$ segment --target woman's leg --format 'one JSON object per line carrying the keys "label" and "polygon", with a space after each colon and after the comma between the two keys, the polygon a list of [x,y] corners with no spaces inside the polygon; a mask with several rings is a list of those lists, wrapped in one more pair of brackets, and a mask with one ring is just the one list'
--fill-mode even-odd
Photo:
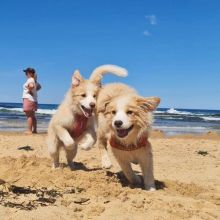
{"label": "woman's leg", "polygon": [[32,123],[33,121],[32,127],[32,131],[33,133],[37,133],[37,120],[35,114],[35,112],[33,112]]}
{"label": "woman's leg", "polygon": [[32,134],[33,122],[33,113],[35,112],[31,111],[27,111],[25,112],[27,119],[28,130],[24,133],[31,134]]}

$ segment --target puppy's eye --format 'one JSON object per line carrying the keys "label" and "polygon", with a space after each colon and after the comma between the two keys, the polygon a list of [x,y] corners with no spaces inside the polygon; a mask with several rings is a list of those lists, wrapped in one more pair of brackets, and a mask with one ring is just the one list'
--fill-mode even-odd
{"label": "puppy's eye", "polygon": [[86,97],[86,94],[81,94],[82,97]]}
{"label": "puppy's eye", "polygon": [[129,115],[133,114],[133,111],[127,111],[128,116]]}
{"label": "puppy's eye", "polygon": [[96,98],[96,94],[94,94],[93,97]]}
{"label": "puppy's eye", "polygon": [[115,115],[116,113],[116,111],[112,111],[112,114]]}

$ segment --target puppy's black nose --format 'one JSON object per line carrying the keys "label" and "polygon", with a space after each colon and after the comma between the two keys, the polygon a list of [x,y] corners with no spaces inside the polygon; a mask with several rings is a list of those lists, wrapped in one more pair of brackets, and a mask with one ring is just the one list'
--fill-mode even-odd
{"label": "puppy's black nose", "polygon": [[91,108],[95,108],[95,104],[96,103],[92,102],[89,104]]}
{"label": "puppy's black nose", "polygon": [[122,126],[123,122],[120,120],[116,120],[114,123],[114,125],[118,128],[120,128]]}

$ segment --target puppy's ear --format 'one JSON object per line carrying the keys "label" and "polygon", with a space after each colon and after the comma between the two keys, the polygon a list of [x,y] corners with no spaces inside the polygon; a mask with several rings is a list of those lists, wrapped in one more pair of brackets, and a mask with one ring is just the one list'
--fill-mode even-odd
{"label": "puppy's ear", "polygon": [[145,97],[141,97],[137,98],[137,103],[140,107],[144,109],[144,111],[148,112],[149,111],[154,111],[156,109],[160,102],[160,98],[156,97],[151,97],[143,98]]}
{"label": "puppy's ear", "polygon": [[72,78],[72,86],[75,87],[79,86],[82,81],[84,80],[79,71],[77,70],[73,73]]}
{"label": "puppy's ear", "polygon": [[107,101],[103,103],[101,104],[103,105],[99,106],[98,111],[99,114],[100,112],[103,113],[105,113],[108,105],[109,105],[110,101]]}

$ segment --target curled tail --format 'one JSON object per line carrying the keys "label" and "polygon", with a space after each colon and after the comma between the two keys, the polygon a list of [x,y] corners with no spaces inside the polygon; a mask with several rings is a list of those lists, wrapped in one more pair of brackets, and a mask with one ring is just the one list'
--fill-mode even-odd
{"label": "curled tail", "polygon": [[98,84],[100,84],[102,79],[105,74],[110,73],[111,73],[118,76],[125,77],[128,75],[127,70],[121,67],[114,65],[104,65],[100,66],[93,70],[93,71],[90,77],[90,80]]}

